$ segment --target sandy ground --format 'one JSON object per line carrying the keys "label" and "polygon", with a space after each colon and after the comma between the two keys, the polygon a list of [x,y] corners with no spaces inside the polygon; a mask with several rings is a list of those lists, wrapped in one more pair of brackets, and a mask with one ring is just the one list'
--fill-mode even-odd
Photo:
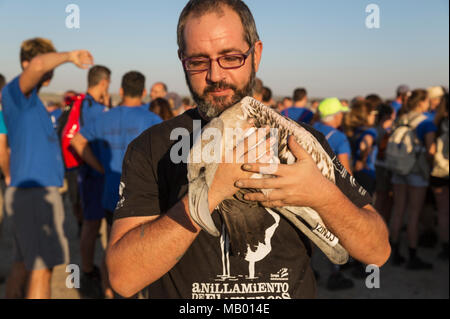
{"label": "sandy ground", "polygon": [[[367,289],[364,279],[353,279],[355,284],[354,288],[348,290],[333,292],[326,289],[326,283],[331,267],[325,256],[319,252],[313,256],[313,267],[320,275],[318,282],[318,297],[334,299],[343,298],[357,299],[378,298],[394,299],[437,298],[449,299],[449,266],[448,261],[441,261],[436,258],[439,248],[431,249],[421,248],[418,253],[423,259],[434,263],[434,269],[430,271],[409,271],[402,267],[393,267],[389,262],[380,269],[380,288]],[[12,248],[11,234],[8,221],[4,220],[0,234],[0,298],[4,298],[5,284],[1,279],[7,276],[12,260],[11,252]],[[65,265],[55,268],[52,280],[52,298],[65,299],[80,299],[77,289],[70,289],[65,286],[68,274]],[[70,264],[80,264],[79,247],[79,240],[77,236],[77,228],[75,219],[71,212],[68,199],[64,197],[66,210],[65,229],[70,245]],[[102,256],[105,242],[105,223],[101,230],[102,238],[97,242],[96,263],[99,264]],[[343,272],[347,277],[351,278],[350,269]],[[406,246],[402,248],[406,256]]]}

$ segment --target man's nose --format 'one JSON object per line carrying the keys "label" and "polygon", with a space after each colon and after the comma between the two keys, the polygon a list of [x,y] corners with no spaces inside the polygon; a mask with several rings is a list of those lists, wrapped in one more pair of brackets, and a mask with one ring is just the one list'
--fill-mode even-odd
{"label": "man's nose", "polygon": [[220,66],[217,60],[212,60],[210,66],[207,77],[208,77],[208,80],[212,82],[220,82],[224,77],[224,71]]}

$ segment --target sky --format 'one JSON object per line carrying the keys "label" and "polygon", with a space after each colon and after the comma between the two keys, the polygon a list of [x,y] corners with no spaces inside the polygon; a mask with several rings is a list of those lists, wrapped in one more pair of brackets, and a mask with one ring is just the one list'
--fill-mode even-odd
{"label": "sky", "polygon": [[[317,0],[313,1],[295,0],[245,0],[253,13],[264,48],[260,69],[257,75],[273,92],[274,96],[289,96],[296,87],[306,87],[310,96],[351,98],[355,96],[376,93],[386,98],[392,97],[398,84],[408,84],[412,89],[440,84],[448,87],[449,75],[449,0]],[[50,38],[59,52],[85,48],[93,54],[95,63],[108,66],[113,71],[111,91],[117,93],[122,75],[131,70],[137,70],[145,74],[147,89],[156,81],[166,82],[170,90],[185,96],[189,93],[177,54],[176,35],[177,20],[187,0],[129,0],[125,1],[87,0],[0,0],[0,71],[9,81],[20,73],[19,51],[22,40],[38,36]],[[57,69],[51,85],[43,92],[62,92],[69,89],[85,91],[87,71],[78,69],[74,65],[66,64]],[[66,27],[66,7],[70,4],[76,4],[80,10],[80,29],[70,29]],[[366,6],[376,4],[379,9],[379,28],[366,28],[366,20],[370,13],[366,13]]]}

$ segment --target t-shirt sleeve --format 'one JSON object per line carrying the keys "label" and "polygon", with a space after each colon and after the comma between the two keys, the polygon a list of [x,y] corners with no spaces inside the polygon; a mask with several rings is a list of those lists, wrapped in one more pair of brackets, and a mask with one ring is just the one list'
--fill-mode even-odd
{"label": "t-shirt sleeve", "polygon": [[426,120],[424,121],[418,125],[416,132],[417,132],[417,136],[424,144],[425,142],[425,136],[429,133],[433,132],[437,132],[438,129],[434,122],[430,120]]}
{"label": "t-shirt sleeve", "polygon": [[150,216],[159,215],[161,211],[159,204],[159,192],[155,169],[152,164],[151,152],[149,140],[149,135],[141,135],[141,137],[133,141],[128,148],[123,161],[122,173],[119,191],[119,200],[114,215],[114,219],[118,219],[127,217]]}
{"label": "t-shirt sleeve", "polygon": [[2,91],[2,103],[3,111],[9,115],[12,115],[16,112],[20,111],[20,109],[29,106],[27,105],[32,105],[31,101],[37,93],[36,87],[27,98],[23,93],[20,88],[19,82],[20,76],[18,76],[5,86]]}
{"label": "t-shirt sleeve", "polygon": [[92,121],[90,121],[83,126],[81,128],[79,132],[80,132],[80,134],[90,142],[96,139],[97,137],[97,127],[99,124],[100,123],[96,120]]}
{"label": "t-shirt sleeve", "polygon": [[350,155],[351,154],[351,150],[349,142],[345,135],[343,135],[339,134],[338,139],[338,145],[336,155],[342,155],[346,154]]}
{"label": "t-shirt sleeve", "polygon": [[0,134],[7,134],[7,130],[6,126],[4,122],[3,113],[4,112],[0,111]]}

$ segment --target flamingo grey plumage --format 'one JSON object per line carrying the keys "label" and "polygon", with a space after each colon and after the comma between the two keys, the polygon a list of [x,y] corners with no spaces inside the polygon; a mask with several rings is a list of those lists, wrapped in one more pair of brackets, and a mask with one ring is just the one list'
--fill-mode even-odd
{"label": "flamingo grey plumage", "polygon": [[[246,127],[250,118],[256,128],[269,126],[278,130],[278,156],[275,161],[284,164],[291,164],[295,162],[295,158],[288,148],[287,139],[289,135],[294,136],[296,140],[310,155],[323,175],[335,184],[334,166],[333,161],[315,137],[307,130],[295,122],[279,114],[267,106],[250,97],[246,97],[241,101],[223,112],[219,117],[215,118],[203,128],[202,134],[209,128],[214,128],[222,134],[220,149],[223,154],[235,146],[225,139],[225,128],[236,129]],[[192,219],[204,230],[216,237],[220,235],[210,214],[208,202],[208,191],[212,183],[219,161],[207,163],[201,159],[198,163],[198,154],[209,141],[200,137],[196,141],[190,153],[188,167],[189,195],[189,208]],[[249,247],[243,247],[242,241],[250,241],[250,245],[256,246],[264,241],[251,229],[260,227],[269,228],[261,225],[265,222],[256,210],[262,208],[256,204],[243,199],[244,194],[254,190],[241,190],[236,194],[219,204],[218,209],[230,234],[232,248],[238,254],[245,254]],[[345,264],[348,259],[348,253],[340,244],[338,238],[328,230],[318,213],[309,207],[280,207],[272,210],[282,215],[301,231],[326,254],[331,261],[336,264]],[[262,178],[267,176],[256,176],[252,176]]]}

